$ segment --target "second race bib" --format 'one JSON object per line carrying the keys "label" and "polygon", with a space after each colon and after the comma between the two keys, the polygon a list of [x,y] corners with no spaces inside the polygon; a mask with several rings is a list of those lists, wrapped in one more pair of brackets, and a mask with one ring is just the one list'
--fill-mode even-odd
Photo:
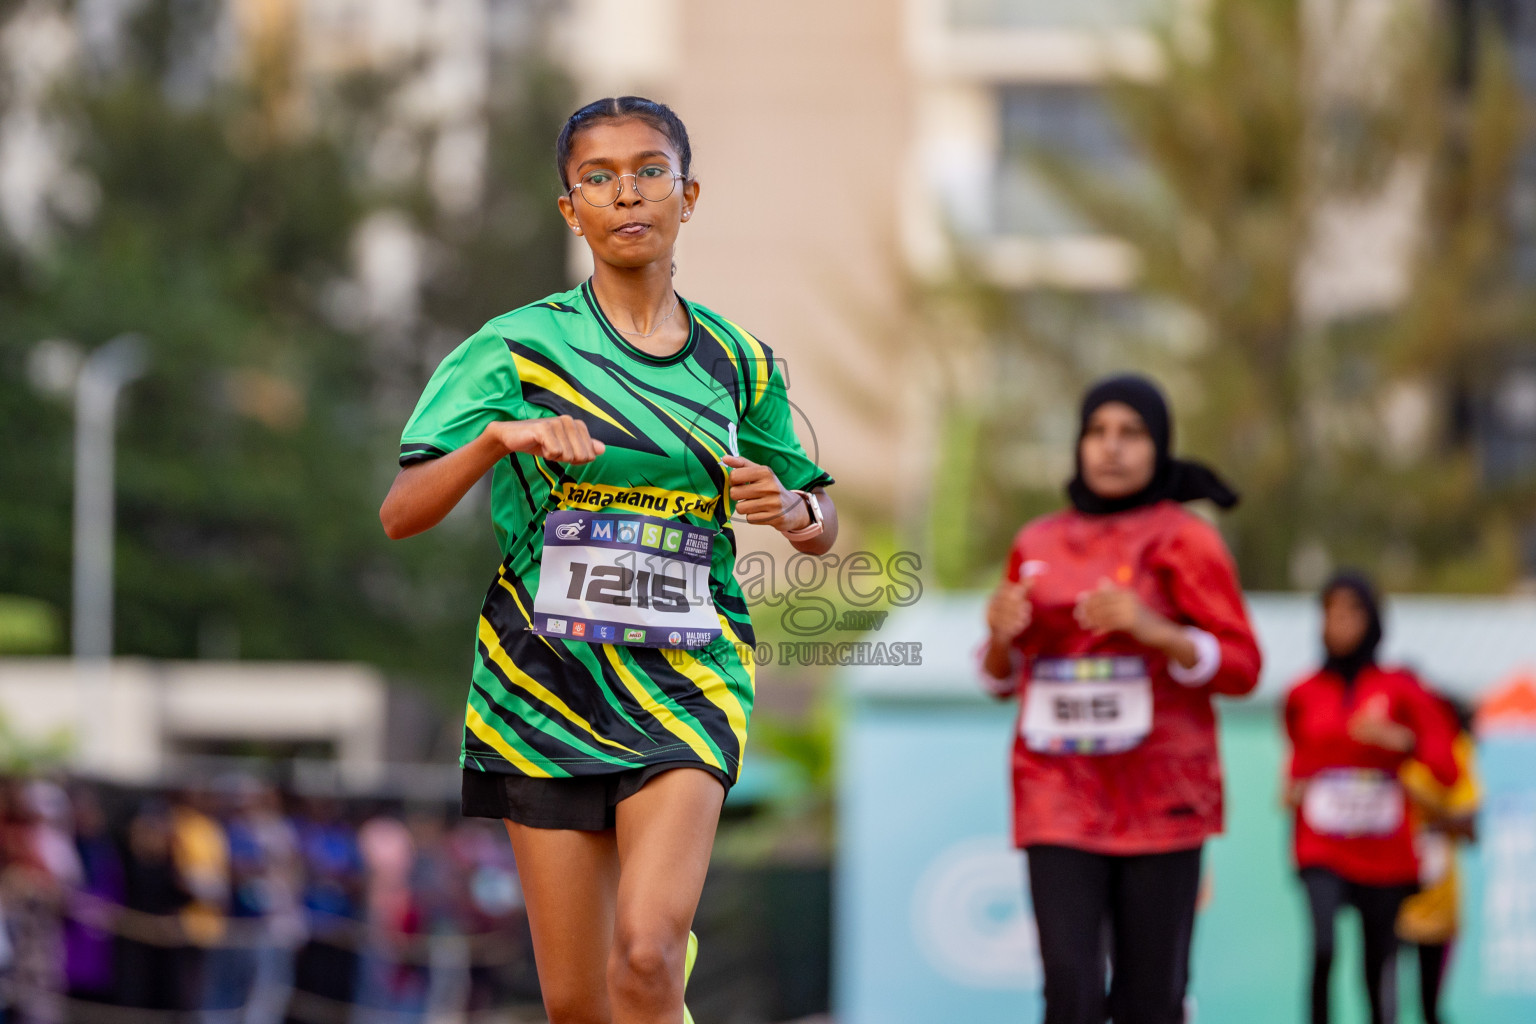
{"label": "second race bib", "polygon": [[1450,874],[1454,864],[1454,840],[1443,832],[1436,830],[1423,830],[1414,835],[1414,845],[1419,865],[1419,881],[1421,888],[1427,889],[1441,883]]}
{"label": "second race bib", "polygon": [[591,642],[667,648],[703,648],[723,634],[710,593],[709,576],[714,531],[671,520],[636,514],[568,511],[551,512],[546,518],[543,555],[533,613],[533,631],[541,635]]}
{"label": "second race bib", "polygon": [[1393,834],[1402,823],[1404,812],[1404,792],[1395,777],[1373,769],[1334,769],[1319,773],[1307,782],[1302,801],[1301,816],[1312,830],[1322,835],[1341,837],[1382,836]]}
{"label": "second race bib", "polygon": [[1138,657],[1041,658],[1034,661],[1021,715],[1021,733],[1029,750],[1055,754],[1105,754],[1121,752],[1137,746],[1151,730],[1153,714],[1152,688],[1144,660]]}

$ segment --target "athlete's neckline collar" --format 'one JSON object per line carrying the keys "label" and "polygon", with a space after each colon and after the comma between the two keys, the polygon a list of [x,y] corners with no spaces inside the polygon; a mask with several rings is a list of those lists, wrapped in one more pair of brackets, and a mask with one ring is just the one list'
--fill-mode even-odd
{"label": "athlete's neckline collar", "polygon": [[641,362],[656,366],[671,365],[682,361],[691,355],[697,344],[699,329],[698,320],[690,303],[679,294],[678,299],[683,310],[687,313],[689,324],[689,334],[684,346],[672,355],[661,357],[650,354],[640,349],[627,340],[619,330],[609,321],[597,300],[592,287],[592,282],[589,278],[581,284],[581,293],[586,304],[605,333],[624,353]]}

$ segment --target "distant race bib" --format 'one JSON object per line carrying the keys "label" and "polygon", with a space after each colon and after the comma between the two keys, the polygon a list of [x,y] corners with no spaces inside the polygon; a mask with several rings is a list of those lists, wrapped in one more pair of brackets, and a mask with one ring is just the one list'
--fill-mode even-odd
{"label": "distant race bib", "polygon": [[1443,832],[1435,830],[1425,830],[1417,833],[1414,838],[1415,850],[1419,864],[1419,881],[1421,888],[1429,888],[1442,882],[1450,874],[1454,861],[1454,840]]}
{"label": "distant race bib", "polygon": [[1033,664],[1021,715],[1021,733],[1029,750],[1053,754],[1111,754],[1137,747],[1151,730],[1153,714],[1152,689],[1144,660],[1138,657],[1038,658]]}
{"label": "distant race bib", "polygon": [[1396,777],[1373,769],[1333,769],[1318,774],[1307,782],[1302,801],[1302,818],[1312,830],[1322,835],[1340,837],[1385,836],[1396,832],[1404,817],[1404,795]]}
{"label": "distant race bib", "polygon": [[543,556],[533,614],[533,631],[542,635],[589,642],[665,648],[694,648],[706,646],[723,633],[710,595],[709,574],[714,531],[670,520],[628,513],[595,513],[571,510],[550,513],[546,519]]}

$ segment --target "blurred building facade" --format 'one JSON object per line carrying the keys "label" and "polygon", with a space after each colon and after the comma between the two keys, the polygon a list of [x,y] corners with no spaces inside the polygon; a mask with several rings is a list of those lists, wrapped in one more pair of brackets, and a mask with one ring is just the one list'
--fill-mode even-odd
{"label": "blurred building facade", "polygon": [[1059,0],[906,0],[906,62],[916,86],[911,160],[916,187],[904,226],[908,261],[919,271],[934,274],[951,271],[956,238],[969,242],[983,272],[995,283],[1010,288],[1052,287],[1088,291],[1119,291],[1134,282],[1137,255],[1119,240],[1097,235],[1073,218],[1029,166],[1036,151],[1053,152],[1087,162],[1130,181],[1135,175],[1135,159],[1120,136],[1099,89],[1110,76],[1143,79],[1157,74],[1160,56],[1146,28],[1155,5],[1147,0],[1100,0],[1094,3],[1070,3]]}

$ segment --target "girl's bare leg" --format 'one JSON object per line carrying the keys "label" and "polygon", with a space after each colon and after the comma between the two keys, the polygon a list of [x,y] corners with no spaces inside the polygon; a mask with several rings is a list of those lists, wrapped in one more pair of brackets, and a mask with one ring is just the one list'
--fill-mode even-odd
{"label": "girl's bare leg", "polygon": [[613,940],[606,971],[614,1024],[682,1024],[684,973],[687,939],[703,886],[725,790],[715,777],[699,769],[677,768],[656,776],[634,795],[618,804],[616,829],[619,871]]}
{"label": "girl's bare leg", "polygon": [[615,909],[619,875],[619,861],[615,831],[592,832],[533,828],[506,821],[527,906],[541,991],[550,1024],[613,1024],[615,1018],[609,1002],[606,972],[614,935]]}

